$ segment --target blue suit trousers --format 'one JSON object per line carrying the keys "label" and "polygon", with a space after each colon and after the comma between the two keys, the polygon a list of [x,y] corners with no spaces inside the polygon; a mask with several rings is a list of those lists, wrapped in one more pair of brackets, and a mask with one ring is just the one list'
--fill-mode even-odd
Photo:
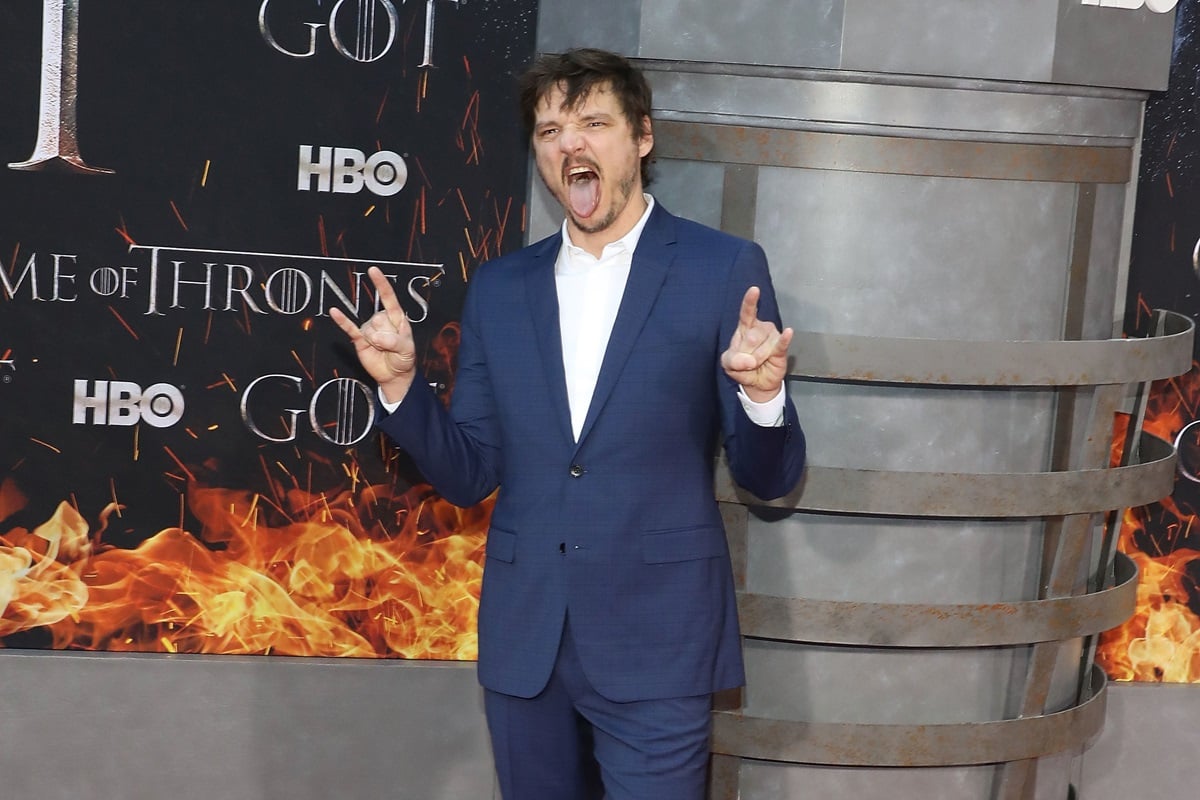
{"label": "blue suit trousers", "polygon": [[627,702],[613,702],[597,692],[582,668],[568,622],[565,626],[554,670],[546,688],[533,698],[520,698],[485,689],[485,708],[503,800],[703,800],[705,796],[711,727],[712,695]]}

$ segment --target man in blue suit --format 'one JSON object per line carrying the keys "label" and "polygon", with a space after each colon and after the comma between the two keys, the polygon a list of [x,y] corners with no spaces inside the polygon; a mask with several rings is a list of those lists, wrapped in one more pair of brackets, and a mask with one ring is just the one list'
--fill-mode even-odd
{"label": "man in blue suit", "polygon": [[499,488],[490,528],[479,616],[479,673],[501,789],[507,800],[698,800],[704,796],[713,692],[744,683],[731,564],[713,488],[714,461],[721,436],[735,480],[762,499],[782,496],[797,484],[804,464],[804,438],[784,385],[790,329],[781,330],[764,254],[757,245],[673,216],[643,191],[653,142],[650,89],[641,73],[622,57],[596,49],[541,57],[521,80],[521,101],[539,173],[566,213],[561,233],[481,267],[468,289],[452,403],[447,411],[419,374],[411,329],[390,285],[378,270],[370,271],[383,308],[360,328],[338,311],[331,312],[378,386],[387,414],[379,425],[416,463],[441,495],[459,505],[475,504]]}

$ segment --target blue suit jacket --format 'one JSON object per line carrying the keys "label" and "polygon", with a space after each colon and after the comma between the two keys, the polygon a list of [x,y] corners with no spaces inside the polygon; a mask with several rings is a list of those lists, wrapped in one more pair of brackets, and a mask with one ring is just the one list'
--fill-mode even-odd
{"label": "blue suit jacket", "polygon": [[757,245],[673,216],[656,204],[641,237],[579,442],[573,441],[562,358],[554,268],[562,238],[559,234],[482,266],[470,284],[463,313],[461,344],[451,407],[448,412],[420,378],[398,409],[379,424],[411,456],[437,490],[454,504],[472,505],[500,487],[488,536],[479,621],[479,677],[488,689],[524,698],[536,695],[549,679],[567,612],[584,670],[597,690],[616,701],[699,695],[744,683],[730,559],[713,488],[714,461],[721,432],[734,478],[764,500],[788,493],[804,468],[804,439],[790,400],[782,428],[760,428],[747,418],[718,360],[736,327],[741,298],[750,285],[761,286],[760,318],[779,320],[764,254]]}

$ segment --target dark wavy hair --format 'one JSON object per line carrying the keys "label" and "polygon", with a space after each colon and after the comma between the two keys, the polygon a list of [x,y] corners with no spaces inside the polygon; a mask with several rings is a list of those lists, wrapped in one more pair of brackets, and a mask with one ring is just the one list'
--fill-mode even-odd
{"label": "dark wavy hair", "polygon": [[[593,48],[579,48],[556,54],[541,54],[520,77],[518,83],[520,112],[527,134],[532,135],[538,102],[557,87],[564,92],[564,108],[575,108],[584,102],[594,89],[606,89],[615,95],[622,111],[637,136],[644,132],[644,120],[651,118],[652,93],[649,85],[641,71],[621,55]],[[650,184],[650,167],[653,157],[653,149],[640,160],[643,186]]]}

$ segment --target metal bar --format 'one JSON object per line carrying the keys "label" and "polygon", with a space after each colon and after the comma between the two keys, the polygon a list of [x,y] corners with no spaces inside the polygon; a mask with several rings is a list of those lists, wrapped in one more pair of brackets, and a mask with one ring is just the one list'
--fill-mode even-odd
{"label": "metal bar", "polygon": [[[1096,184],[1083,184],[1076,187],[1075,208],[1070,262],[1067,277],[1066,306],[1061,336],[1064,341],[1083,341],[1084,311],[1091,251],[1091,241],[1096,199]],[[1076,429],[1075,411],[1080,398],[1080,387],[1063,387],[1056,393],[1055,412],[1056,416],[1052,431],[1050,471],[1069,470],[1073,439]],[[1063,519],[1048,519],[1044,526],[1041,565],[1049,564],[1063,532]]]}
{"label": "metal bar", "polygon": [[1127,183],[1131,175],[1131,152],[1129,148],[930,139],[797,130],[782,128],[659,119],[655,124],[658,157],[767,166],[908,175],[1076,183]]}
{"label": "metal bar", "polygon": [[[1140,455],[1141,436],[1152,388],[1150,381],[1143,381],[1138,384],[1121,448],[1118,465],[1125,466],[1135,463]],[[1096,584],[1097,588],[1102,588],[1105,580],[1112,579],[1113,558],[1116,551],[1116,545],[1121,525],[1121,515],[1116,512],[1108,522],[1101,548],[1101,568],[1098,572],[1098,577],[1101,582]],[[1157,309],[1153,313],[1151,337],[1159,337],[1164,335],[1167,322],[1166,312]]]}
{"label": "metal bar", "polygon": [[740,775],[742,759],[737,756],[714,754],[711,758],[709,775],[708,800],[737,800],[740,796]]}
{"label": "metal bar", "polygon": [[758,185],[758,166],[727,164],[724,170],[721,213],[721,230],[748,239],[755,239]]}
{"label": "metal bar", "polygon": [[723,459],[717,464],[715,489],[718,500],[755,506],[893,516],[981,518],[1025,518],[1062,516],[1142,505],[1162,498],[1171,492],[1178,457],[1173,446],[1149,435],[1143,436],[1143,463],[1119,468],[1030,473],[937,473],[871,470],[809,466],[802,484],[784,497],[766,502],[735,485]]}
{"label": "metal bar", "polygon": [[1084,743],[1102,729],[1106,702],[1106,678],[1101,670],[1094,669],[1091,676],[1094,692],[1086,703],[1053,713],[1017,719],[947,724],[865,724],[777,720],[724,712],[714,715],[713,753],[800,764],[893,767],[956,766],[1014,761],[1063,752]]}
{"label": "metal bar", "polygon": [[786,79],[792,81],[810,81],[824,83],[859,83],[868,85],[921,87],[979,92],[999,92],[1023,95],[1043,95],[1122,100],[1133,103],[1145,102],[1146,93],[1138,90],[1095,86],[1032,83],[1028,82],[951,76],[886,73],[844,69],[834,70],[806,67],[754,64],[736,64],[720,62],[633,58],[639,66],[649,72],[708,74],[724,77],[733,76]]}
{"label": "metal bar", "polygon": [[1132,614],[1136,604],[1137,570],[1132,560],[1122,554],[1117,559],[1119,584],[1092,594],[1005,603],[969,604],[936,604],[876,603],[788,598],[739,591],[738,606],[743,636],[787,641],[877,647],[928,648],[1011,646],[1042,641],[1063,641],[1107,630],[1120,624]]}
{"label": "metal bar", "polygon": [[1012,342],[889,338],[797,331],[793,340],[791,378],[914,384],[934,386],[1051,387],[1127,384],[1170,377],[1186,372],[1191,366],[1194,322],[1184,314],[1165,312],[1164,335],[1152,338],[1069,341],[1034,341]]}

